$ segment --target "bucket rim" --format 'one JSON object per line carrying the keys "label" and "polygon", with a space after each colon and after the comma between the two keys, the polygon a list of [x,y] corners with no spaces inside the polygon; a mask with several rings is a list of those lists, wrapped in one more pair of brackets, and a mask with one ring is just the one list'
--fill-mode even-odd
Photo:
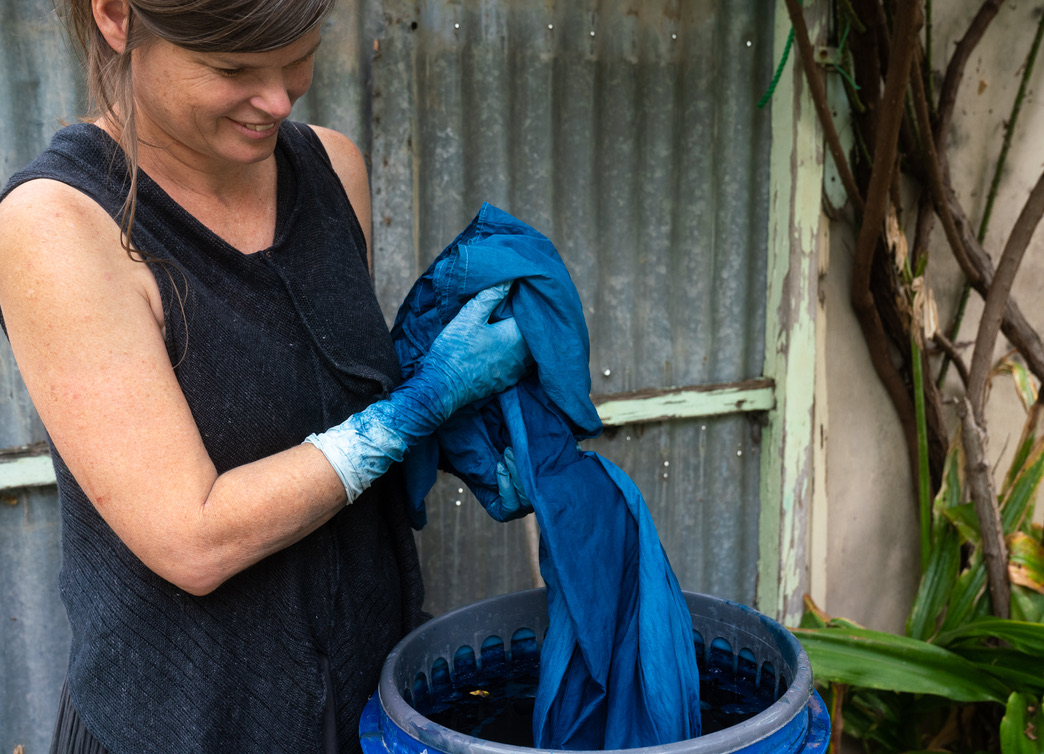
{"label": "bucket rim", "polygon": [[[681,590],[692,614],[694,606],[703,606],[743,616],[745,621],[757,620],[781,644],[780,651],[794,657],[793,665],[789,668],[792,679],[783,694],[770,706],[740,724],[694,738],[667,744],[626,749],[570,750],[569,754],[699,754],[725,754],[746,748],[798,723],[795,719],[804,713],[804,723],[795,734],[795,741],[805,734],[809,725],[808,703],[813,693],[813,678],[810,660],[797,638],[778,621],[744,604],[700,593]],[[383,714],[404,732],[424,744],[447,754],[531,754],[536,751],[555,751],[559,750],[505,744],[474,737],[440,725],[425,717],[408,703],[395,684],[396,665],[413,640],[427,632],[438,621],[451,622],[454,617],[473,611],[494,609],[499,603],[526,602],[543,597],[546,605],[546,587],[498,595],[457,608],[433,619],[413,630],[396,645],[385,660],[377,690]]]}

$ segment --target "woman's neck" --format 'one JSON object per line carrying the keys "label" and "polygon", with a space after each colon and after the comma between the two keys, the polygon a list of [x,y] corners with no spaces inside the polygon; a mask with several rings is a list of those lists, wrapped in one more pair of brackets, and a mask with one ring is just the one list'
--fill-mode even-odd
{"label": "woman's neck", "polygon": [[[205,158],[161,135],[149,138],[147,130],[138,140],[137,157],[138,167],[177,203],[218,236],[243,253],[251,253],[272,246],[275,231],[277,188],[277,167],[274,154],[259,162],[244,164]],[[103,118],[95,123],[118,141],[118,132],[110,121]]]}

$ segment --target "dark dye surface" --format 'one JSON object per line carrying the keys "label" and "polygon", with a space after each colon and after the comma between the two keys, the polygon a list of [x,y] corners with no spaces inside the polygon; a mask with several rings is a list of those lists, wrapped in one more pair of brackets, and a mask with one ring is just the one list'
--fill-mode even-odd
{"label": "dark dye surface", "polygon": [[[512,663],[501,654],[483,652],[482,670],[472,662],[456,663],[452,683],[433,681],[431,692],[417,696],[416,709],[430,720],[465,735],[510,745],[533,747],[532,716],[539,674],[539,658],[534,654],[527,654],[523,661]],[[699,656],[702,733],[706,734],[739,724],[771,706],[777,700],[777,683],[771,668],[759,668],[753,660],[741,655],[737,658],[729,651],[713,646],[708,653]],[[779,685],[779,695],[785,690],[785,685]]]}
{"label": "dark dye surface", "polygon": [[706,734],[736,725],[765,710],[777,700],[775,676],[762,672],[758,683],[758,667],[754,661],[741,655],[737,659],[730,653],[712,646],[710,653],[706,658],[700,657],[698,663],[700,671],[700,696],[702,732]]}
{"label": "dark dye surface", "polygon": [[[455,682],[452,686],[434,689],[428,698],[428,707],[417,709],[427,718],[445,727],[470,736],[500,743],[533,748],[532,719],[539,674],[539,658],[531,657],[523,662],[509,664],[505,662],[494,663],[489,673],[455,673]],[[483,669],[489,667],[491,663],[483,662]]]}

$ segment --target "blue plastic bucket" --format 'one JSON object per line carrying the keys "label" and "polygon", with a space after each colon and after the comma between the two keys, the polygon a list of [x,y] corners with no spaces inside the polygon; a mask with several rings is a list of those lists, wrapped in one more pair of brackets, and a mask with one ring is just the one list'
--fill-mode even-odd
{"label": "blue plastic bucket", "polygon": [[[484,740],[435,723],[413,708],[410,701],[454,677],[456,663],[482,664],[491,647],[500,657],[537,651],[548,625],[546,591],[539,589],[493,598],[450,612],[421,626],[402,640],[386,659],[377,691],[366,706],[359,728],[363,754],[532,754],[536,749]],[[827,709],[813,686],[809,658],[795,637],[776,621],[744,605],[696,593],[684,593],[692,617],[701,681],[701,700],[707,703],[705,671],[713,663],[735,671],[742,666],[748,670],[735,676],[750,684],[751,697],[775,699],[744,721],[684,742],[624,751],[663,754],[787,753],[808,754],[827,750],[830,725]]]}

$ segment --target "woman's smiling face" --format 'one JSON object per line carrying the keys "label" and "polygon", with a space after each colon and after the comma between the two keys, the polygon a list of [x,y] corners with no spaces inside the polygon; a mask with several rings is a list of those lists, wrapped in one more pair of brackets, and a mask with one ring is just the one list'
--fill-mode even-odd
{"label": "woman's smiling face", "polygon": [[142,144],[164,149],[178,160],[202,169],[256,163],[269,157],[274,150],[279,124],[289,116],[293,105],[308,89],[312,81],[314,53],[320,42],[320,32],[317,27],[289,45],[272,51],[256,53],[200,53],[184,49],[162,40],[156,40],[132,52],[133,83],[138,135]]}

